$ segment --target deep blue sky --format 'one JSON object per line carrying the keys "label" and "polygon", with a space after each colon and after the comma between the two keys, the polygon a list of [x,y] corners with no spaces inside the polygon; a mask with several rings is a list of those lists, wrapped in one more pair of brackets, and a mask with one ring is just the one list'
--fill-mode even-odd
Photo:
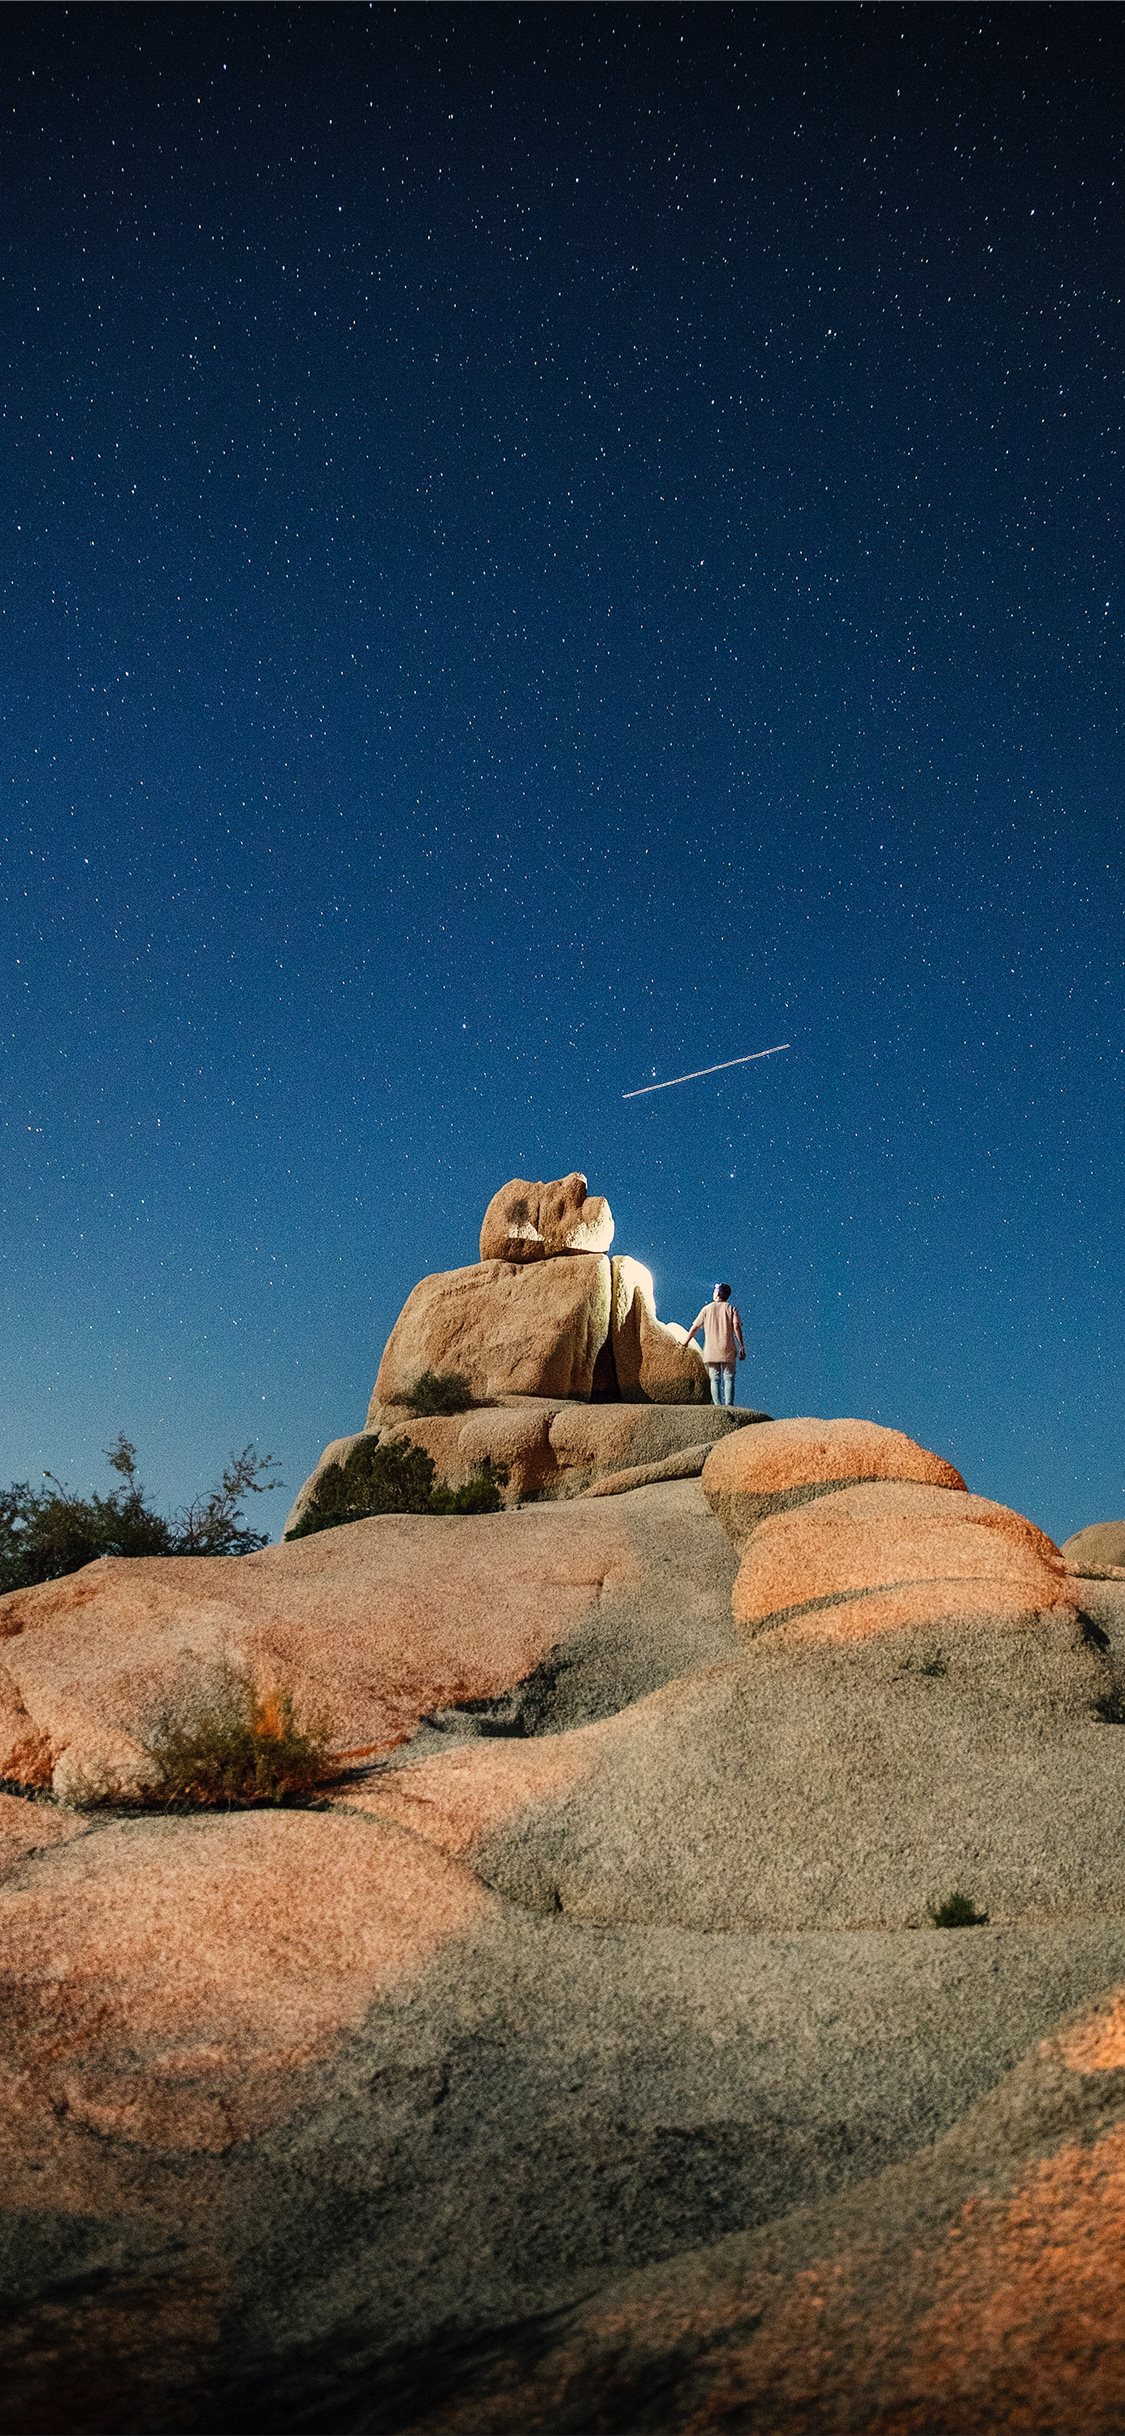
{"label": "deep blue sky", "polygon": [[[1120,14],[1102,7],[8,7],[0,17],[2,145],[3,1206],[0,1481],[52,1468],[87,1488],[119,1429],[136,1439],[154,1496],[183,1501],[249,1438],[281,1458],[272,1526],[327,1438],[360,1425],[384,1336],[418,1275],[473,1258],[483,1205],[503,1178],[583,1168],[616,1209],[618,1247],[650,1261],[664,1315],[689,1320],[718,1273],[733,1278],[752,1346],[739,1391],[776,1413],[866,1414],[911,1431],[1058,1535],[1125,1509],[1125,1247],[1121,795],[1125,147],[1112,67]],[[782,1039],[789,1055],[627,1104],[623,1090]]]}

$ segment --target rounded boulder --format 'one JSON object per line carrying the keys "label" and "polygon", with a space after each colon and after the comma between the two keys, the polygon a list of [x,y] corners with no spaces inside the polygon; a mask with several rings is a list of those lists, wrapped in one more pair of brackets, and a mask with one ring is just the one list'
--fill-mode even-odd
{"label": "rounded boulder", "polygon": [[741,1547],[764,1517],[863,1482],[910,1482],[936,1489],[963,1491],[966,1483],[951,1464],[899,1431],[859,1419],[821,1419],[802,1417],[770,1422],[714,1448],[701,1475],[707,1501],[737,1547]]}
{"label": "rounded boulder", "polygon": [[610,1263],[603,1255],[584,1253],[571,1258],[531,1261],[492,1260],[426,1277],[413,1289],[391,1334],[376,1377],[375,1398],[382,1404],[407,1400],[422,1374],[459,1375],[478,1402],[488,1403],[505,1394],[588,1399],[593,1391],[595,1366],[609,1336],[611,1294]]}
{"label": "rounded boulder", "polygon": [[1101,1522],[1086,1527],[1063,1542],[1062,1553],[1071,1571],[1080,1575],[1089,1573],[1094,1579],[1100,1574],[1113,1574],[1125,1568],[1125,1520]]}
{"label": "rounded boulder", "polygon": [[937,1613],[950,1604],[951,1591],[960,1609],[1027,1614],[1069,1601],[1066,1567],[1057,1547],[1026,1518],[985,1498],[920,1484],[867,1482],[766,1517],[754,1531],[744,1553],[731,1600],[736,1622],[753,1634],[796,1612],[824,1608],[824,1630],[833,1640],[848,1630],[849,1617],[838,1612],[845,1602],[858,1602],[854,1627],[861,1636],[884,1625],[922,1622],[928,1608]]}
{"label": "rounded boulder", "polygon": [[480,1237],[480,1260],[539,1261],[570,1253],[606,1253],[614,1236],[614,1223],[609,1204],[603,1196],[589,1196],[586,1177],[577,1171],[548,1183],[513,1178],[496,1192],[486,1210]]}

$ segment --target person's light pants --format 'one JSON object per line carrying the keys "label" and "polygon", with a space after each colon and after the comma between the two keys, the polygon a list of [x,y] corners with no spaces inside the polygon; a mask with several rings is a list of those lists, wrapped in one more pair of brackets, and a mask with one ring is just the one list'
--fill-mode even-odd
{"label": "person's light pants", "polygon": [[733,1365],[717,1364],[707,1364],[711,1386],[712,1404],[734,1406],[735,1369]]}

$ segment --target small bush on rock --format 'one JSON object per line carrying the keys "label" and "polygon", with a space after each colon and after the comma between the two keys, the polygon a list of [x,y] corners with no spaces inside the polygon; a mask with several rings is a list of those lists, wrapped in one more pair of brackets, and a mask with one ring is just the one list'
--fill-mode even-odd
{"label": "small bush on rock", "polygon": [[309,1799],[330,1771],[326,1721],[299,1718],[293,1692],[283,1685],[262,1693],[249,1671],[225,1659],[181,1680],[145,1720],[140,1739],[154,1772],[151,1784],[130,1800],[130,1808],[199,1809],[280,1806]]}
{"label": "small bush on rock", "polygon": [[374,1435],[361,1439],[343,1461],[328,1465],[317,1484],[314,1501],[304,1519],[286,1536],[291,1539],[322,1529],[379,1514],[429,1513],[435,1466],[428,1455],[406,1438],[383,1442]]}
{"label": "small bush on rock", "polygon": [[929,1915],[933,1926],[940,1928],[956,1928],[987,1924],[989,1914],[977,1910],[970,1898],[955,1890],[939,1905],[929,1907]]}
{"label": "small bush on rock", "polygon": [[434,1463],[427,1453],[407,1439],[380,1440],[373,1434],[360,1440],[343,1461],[328,1465],[317,1483],[314,1501],[305,1516],[285,1536],[291,1541],[328,1528],[382,1514],[468,1514],[500,1511],[508,1476],[506,1468],[487,1459],[456,1489],[434,1485]]}
{"label": "small bush on rock", "polygon": [[418,1377],[411,1388],[402,1393],[393,1400],[417,1417],[439,1417],[460,1414],[473,1408],[475,1400],[468,1381],[463,1374],[453,1372],[442,1374],[427,1370]]}
{"label": "small bush on rock", "polygon": [[506,1467],[495,1464],[487,1457],[458,1488],[437,1487],[431,1492],[430,1511],[436,1514],[468,1514],[497,1512],[503,1508],[502,1490],[507,1486],[508,1474]]}

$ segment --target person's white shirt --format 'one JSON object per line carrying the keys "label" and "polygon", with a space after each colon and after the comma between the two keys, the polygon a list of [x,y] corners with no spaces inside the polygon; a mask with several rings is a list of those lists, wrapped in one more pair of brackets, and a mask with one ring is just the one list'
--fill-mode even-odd
{"label": "person's white shirt", "polygon": [[688,1333],[689,1343],[701,1329],[703,1336],[703,1356],[705,1364],[732,1367],[737,1359],[743,1357],[745,1351],[739,1311],[729,1297],[720,1298],[716,1290],[715,1296],[701,1311]]}

